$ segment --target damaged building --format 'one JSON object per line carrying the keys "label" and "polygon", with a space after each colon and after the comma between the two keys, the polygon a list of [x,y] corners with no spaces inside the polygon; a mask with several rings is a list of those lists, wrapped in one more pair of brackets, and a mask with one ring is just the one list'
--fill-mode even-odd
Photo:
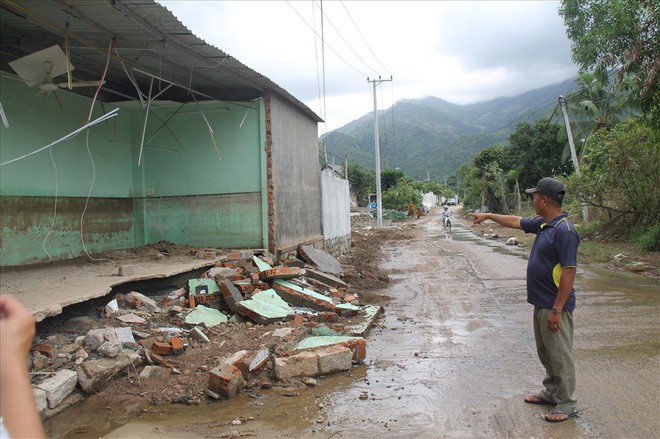
{"label": "damaged building", "polygon": [[[363,336],[381,309],[363,304],[345,288],[336,256],[350,244],[349,188],[347,180],[319,167],[318,115],[284,89],[228,54],[196,37],[164,7],[150,0],[98,0],[24,1],[0,0],[1,15],[0,148],[0,293],[16,296],[42,324],[61,315],[65,308],[87,303],[92,309],[94,327],[81,332],[83,316],[67,334],[40,334],[31,350],[30,366],[38,405],[42,414],[60,408],[72,395],[97,391],[110,379],[130,369],[144,379],[163,378],[181,373],[173,357],[204,345],[221,346],[231,329],[264,326],[269,346],[238,351],[216,367],[200,365],[196,372],[208,374],[205,392],[209,398],[230,397],[264,369],[277,379],[317,376],[348,368],[367,354]],[[181,282],[164,297],[152,297],[132,288],[159,279],[166,285]],[[275,332],[282,341],[271,342]]]}
{"label": "damaged building", "polygon": [[[290,93],[221,50],[197,38],[164,7],[152,1],[1,1],[1,56],[0,194],[1,212],[0,264],[2,269],[71,260],[90,260],[96,254],[122,249],[130,249],[161,242],[211,249],[265,249],[277,257],[305,243],[337,254],[350,240],[348,181],[321,173],[316,126],[323,120]],[[167,270],[168,258],[155,267],[138,269],[135,275],[163,277],[185,269]],[[54,314],[27,300],[27,304],[37,316]],[[128,278],[107,282],[103,291]],[[62,307],[76,301],[70,298],[59,303]],[[200,268],[199,261],[189,264],[190,269]],[[119,273],[132,276],[131,269]]]}

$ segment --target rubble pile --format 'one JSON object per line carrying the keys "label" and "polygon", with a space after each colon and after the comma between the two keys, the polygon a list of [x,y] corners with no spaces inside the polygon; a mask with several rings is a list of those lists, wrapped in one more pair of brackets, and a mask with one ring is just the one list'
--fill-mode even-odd
{"label": "rubble pile", "polygon": [[[151,403],[177,403],[198,404],[205,400],[231,398],[241,391],[289,384],[292,379],[302,380],[348,370],[366,358],[366,334],[383,308],[361,303],[358,294],[348,288],[338,261],[329,254],[310,246],[299,246],[297,254],[288,254],[278,265],[266,251],[246,251],[215,255],[215,266],[195,278],[189,279],[186,285],[158,297],[151,297],[136,291],[116,295],[94,316],[69,319],[57,333],[35,340],[29,360],[35,397],[42,417],[46,418],[83,399],[84,395],[101,391],[120,377],[126,378],[136,392],[149,397]],[[154,393],[147,389],[155,384],[164,390]]]}

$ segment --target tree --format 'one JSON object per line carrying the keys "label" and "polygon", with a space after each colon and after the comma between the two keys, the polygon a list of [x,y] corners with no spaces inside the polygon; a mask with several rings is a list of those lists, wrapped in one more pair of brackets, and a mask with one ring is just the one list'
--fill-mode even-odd
{"label": "tree", "polygon": [[559,12],[564,19],[568,37],[573,41],[572,50],[573,59],[583,71],[593,71],[602,83],[607,83],[609,72],[616,72],[616,81],[629,88],[631,98],[643,112],[660,121],[660,86],[658,78],[660,71],[660,7],[657,0],[562,0]]}
{"label": "tree", "polygon": [[509,138],[510,148],[504,152],[500,162],[502,167],[505,171],[520,170],[517,174],[517,180],[522,187],[533,187],[540,178],[547,176],[569,176],[573,171],[573,166],[571,162],[562,159],[562,152],[565,144],[559,139],[560,125],[552,124],[545,120],[541,120],[532,125],[526,122],[519,123]]}
{"label": "tree", "polygon": [[386,191],[392,188],[397,186],[398,182],[406,175],[402,171],[394,169],[382,169],[381,172],[381,185],[382,191]]}
{"label": "tree", "polygon": [[348,168],[348,178],[351,192],[356,196],[358,205],[365,206],[369,203],[369,194],[375,192],[375,173],[373,170],[367,169],[357,164],[351,164]]}
{"label": "tree", "polygon": [[613,231],[617,231],[624,234],[631,231],[644,231],[660,223],[660,193],[657,189],[660,185],[660,147],[660,129],[650,122],[633,118],[626,122],[618,125],[609,131],[601,130],[595,133],[585,153],[581,176],[574,175],[571,179],[569,190],[577,195],[580,201],[594,207],[597,212],[595,216]]}

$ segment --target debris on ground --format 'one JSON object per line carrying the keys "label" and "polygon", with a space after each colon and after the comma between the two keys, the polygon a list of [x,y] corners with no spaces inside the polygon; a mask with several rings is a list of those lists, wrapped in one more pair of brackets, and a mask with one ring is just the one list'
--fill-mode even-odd
{"label": "debris on ground", "polygon": [[[43,418],[47,418],[82,400],[87,394],[96,393],[109,399],[133,396],[155,404],[177,403],[196,404],[217,399],[228,399],[242,392],[300,383],[301,386],[313,386],[319,377],[347,370],[364,362],[367,351],[365,336],[383,309],[380,305],[371,305],[360,289],[366,285],[372,288],[389,280],[377,270],[373,256],[366,261],[349,259],[348,271],[330,254],[310,246],[299,246],[296,253],[287,255],[278,264],[273,256],[263,250],[222,253],[219,249],[195,251],[190,257],[215,259],[215,266],[178,287],[156,293],[144,291],[110,294],[107,302],[87,316],[71,318],[49,328],[51,333],[35,338],[29,360],[34,392]],[[358,262],[361,268],[355,273],[353,262]],[[173,250],[161,248],[164,254]]]}

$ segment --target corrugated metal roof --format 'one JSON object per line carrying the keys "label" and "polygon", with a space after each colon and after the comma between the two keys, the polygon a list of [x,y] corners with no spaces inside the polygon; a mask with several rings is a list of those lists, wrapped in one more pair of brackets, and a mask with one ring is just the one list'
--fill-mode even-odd
{"label": "corrugated metal roof", "polygon": [[[152,76],[164,80],[155,82],[154,94],[164,89],[167,81],[176,85],[164,92],[158,99],[180,102],[191,102],[193,93],[198,101],[209,100],[248,101],[261,96],[268,90],[277,94],[318,122],[323,120],[303,103],[265,76],[249,68],[228,54],[195,36],[166,8],[152,0],[0,0],[0,27],[1,65],[2,71],[14,73],[7,63],[56,44],[65,49],[65,36],[68,32],[71,63],[76,69],[71,73],[75,80],[95,80],[101,77],[107,59],[109,44],[113,41],[112,57],[99,99],[106,102],[114,102],[140,99],[126,71],[133,75],[143,93],[147,95]],[[96,90],[92,87],[73,88],[76,93],[90,96]]]}

